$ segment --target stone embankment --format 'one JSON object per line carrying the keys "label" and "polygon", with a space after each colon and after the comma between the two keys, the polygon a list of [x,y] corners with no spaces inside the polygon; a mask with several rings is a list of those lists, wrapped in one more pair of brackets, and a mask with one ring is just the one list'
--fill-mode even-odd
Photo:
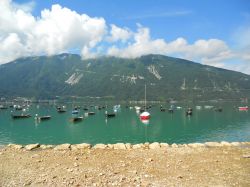
{"label": "stone embankment", "polygon": [[224,141],[220,142],[211,142],[199,143],[179,144],[172,144],[155,142],[151,143],[145,142],[147,143],[134,144],[126,143],[106,144],[98,144],[92,145],[87,143],[75,144],[68,144],[68,143],[57,145],[40,145],[39,143],[33,144],[29,144],[25,146],[17,144],[11,144],[7,145],[8,148],[19,149],[24,149],[30,151],[36,149],[40,149],[44,150],[45,149],[64,150],[68,150],[89,149],[119,149],[123,150],[138,149],[157,149],[172,148],[176,148],[191,147],[189,148],[205,147],[210,148],[208,147],[213,147],[234,146],[250,146],[250,142],[229,142]]}

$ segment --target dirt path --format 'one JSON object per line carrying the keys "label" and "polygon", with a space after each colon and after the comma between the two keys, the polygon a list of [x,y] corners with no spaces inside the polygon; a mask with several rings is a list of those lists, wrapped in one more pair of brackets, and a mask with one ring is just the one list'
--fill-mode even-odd
{"label": "dirt path", "polygon": [[189,147],[158,149],[153,150],[149,149],[116,150],[112,149],[94,149],[72,150],[38,150],[26,151],[25,149],[15,150],[8,148],[0,149],[0,186],[98,186],[213,186],[217,185],[222,186],[250,186],[250,146],[242,147],[226,146],[224,147],[201,147],[193,148]]}

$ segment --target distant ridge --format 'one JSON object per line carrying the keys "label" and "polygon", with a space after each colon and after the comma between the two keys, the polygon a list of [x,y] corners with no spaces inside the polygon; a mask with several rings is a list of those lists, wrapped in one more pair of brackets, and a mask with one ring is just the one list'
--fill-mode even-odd
{"label": "distant ridge", "polygon": [[143,100],[143,86],[147,83],[147,96],[149,100],[166,100],[170,99],[183,100],[203,100],[226,99],[237,99],[250,97],[250,75],[205,65],[182,59],[159,55],[147,55],[133,59],[110,57],[102,57],[95,59],[82,60],[80,55],[63,53],[59,55],[51,56],[42,56],[21,58],[9,63],[0,66],[0,97],[13,97],[20,96],[41,99],[51,99],[59,96],[100,97],[112,98],[118,100]]}

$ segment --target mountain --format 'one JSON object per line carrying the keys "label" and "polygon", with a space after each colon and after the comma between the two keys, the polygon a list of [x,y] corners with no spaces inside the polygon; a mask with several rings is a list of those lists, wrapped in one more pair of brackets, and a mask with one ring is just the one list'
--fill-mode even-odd
{"label": "mountain", "polygon": [[166,100],[172,98],[179,100],[188,99],[210,100],[213,99],[237,99],[245,97],[250,97],[250,75],[204,65],[187,60],[169,57],[161,55],[148,55],[133,59],[129,59],[112,57],[102,57],[95,59],[82,60],[79,55],[71,54],[59,54],[61,55],[32,57],[21,58],[6,64],[0,65],[0,97],[14,97],[18,96],[44,99],[46,98],[51,99],[57,97],[73,96],[86,97],[104,97],[108,99],[125,100],[144,100],[144,85],[147,84],[147,100]]}

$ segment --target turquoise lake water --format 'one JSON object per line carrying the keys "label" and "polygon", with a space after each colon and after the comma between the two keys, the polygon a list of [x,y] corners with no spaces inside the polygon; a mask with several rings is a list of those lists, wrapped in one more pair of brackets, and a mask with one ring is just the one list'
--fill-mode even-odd
{"label": "turquoise lake water", "polygon": [[[5,145],[10,143],[25,144],[37,143],[44,144],[56,144],[69,143],[74,144],[83,142],[92,144],[101,143],[109,143],[126,142],[133,143],[152,142],[183,143],[215,141],[250,141],[250,111],[246,112],[237,110],[238,105],[232,104],[219,104],[223,108],[223,112],[217,112],[212,109],[203,109],[199,110],[192,106],[193,110],[193,115],[188,118],[185,114],[185,107],[179,110],[175,110],[173,114],[167,112],[161,112],[159,104],[154,106],[148,111],[152,114],[148,125],[141,122],[134,108],[132,110],[121,105],[121,110],[117,112],[117,117],[106,119],[105,114],[105,109],[99,110],[93,107],[88,110],[95,112],[96,115],[84,117],[83,121],[76,123],[70,122],[71,113],[72,107],[68,104],[66,113],[58,113],[55,106],[51,105],[38,105],[34,104],[27,110],[33,117],[25,119],[11,119],[11,108],[4,110],[0,110],[0,145]],[[34,119],[35,114],[44,115],[52,115],[51,119],[47,121],[38,122]],[[86,111],[80,110],[82,116]],[[165,107],[168,108],[167,104]]]}

